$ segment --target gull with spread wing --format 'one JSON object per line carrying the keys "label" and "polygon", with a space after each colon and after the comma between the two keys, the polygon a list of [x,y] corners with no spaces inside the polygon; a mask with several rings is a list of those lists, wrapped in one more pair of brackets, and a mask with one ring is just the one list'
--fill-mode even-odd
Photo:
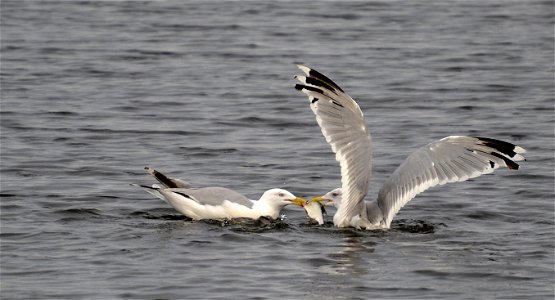
{"label": "gull with spread wing", "polygon": [[[434,186],[463,181],[489,173],[500,167],[506,167],[514,171],[520,166],[515,162],[524,160],[525,149],[507,142],[489,138],[462,136],[449,136],[431,143],[414,152],[396,169],[379,190],[377,199],[372,201],[364,201],[368,191],[371,172],[372,144],[370,133],[365,123],[363,114],[357,103],[335,83],[320,72],[300,64],[299,67],[307,76],[295,76],[301,83],[294,87],[308,96],[312,110],[324,136],[335,154],[341,170],[341,187],[305,203],[309,206],[334,204],[338,209],[333,218],[334,224],[339,227],[351,227],[367,229],[389,229],[393,219],[400,209],[418,194]],[[321,210],[313,208],[307,211],[310,218],[322,223]]]}

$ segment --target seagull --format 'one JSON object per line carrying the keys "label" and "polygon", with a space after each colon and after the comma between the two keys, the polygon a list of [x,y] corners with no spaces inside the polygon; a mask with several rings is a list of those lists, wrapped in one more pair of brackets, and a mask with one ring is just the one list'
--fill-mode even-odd
{"label": "seagull", "polygon": [[[489,173],[501,167],[506,167],[511,170],[517,170],[520,166],[515,162],[526,160],[522,155],[526,150],[510,143],[490,138],[462,136],[449,136],[430,143],[410,154],[385,182],[378,193],[377,199],[372,201],[364,201],[368,191],[371,172],[372,144],[370,133],[365,123],[363,114],[358,104],[340,87],[330,79],[321,73],[304,65],[297,65],[306,76],[294,76],[301,83],[295,85],[295,89],[307,95],[313,112],[324,136],[335,154],[341,170],[341,187],[333,190],[325,195],[311,199],[310,203],[320,203],[320,205],[334,205],[338,208],[333,218],[334,225],[338,227],[351,227],[370,230],[390,228],[393,219],[400,209],[418,194],[434,186],[463,181]],[[319,222],[323,219],[319,210],[311,209],[308,215]]]}
{"label": "seagull", "polygon": [[275,188],[265,191],[259,200],[251,200],[238,192],[222,187],[215,187],[193,188],[188,182],[178,179],[171,178],[149,167],[145,167],[145,170],[157,180],[164,187],[157,185],[150,186],[138,185],[151,194],[163,200],[169,204],[180,213],[194,220],[211,219],[229,219],[242,218],[257,219],[261,217],[267,217],[275,220],[279,217],[281,209],[288,204],[292,204],[300,206],[306,202],[306,200],[295,196],[287,190]]}

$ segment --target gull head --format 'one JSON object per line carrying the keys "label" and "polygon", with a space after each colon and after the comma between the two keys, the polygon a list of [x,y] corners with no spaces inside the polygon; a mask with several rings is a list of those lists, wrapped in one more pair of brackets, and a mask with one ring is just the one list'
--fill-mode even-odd
{"label": "gull head", "polygon": [[276,189],[271,189],[265,192],[260,199],[260,201],[264,201],[279,206],[284,206],[290,204],[298,205],[299,206],[303,206],[307,201],[303,198],[297,197],[287,190],[274,188]]}
{"label": "gull head", "polygon": [[317,202],[321,204],[323,206],[327,206],[332,205],[338,208],[341,202],[342,198],[342,190],[341,188],[337,188],[322,196],[316,197],[311,199],[309,202]]}
{"label": "gull head", "polygon": [[332,205],[338,208],[342,198],[342,192],[341,187],[333,190],[322,196],[315,197],[306,202],[303,206],[309,218],[311,223],[315,223],[320,225],[324,224],[324,219],[323,217],[326,213],[325,206],[329,206]]}

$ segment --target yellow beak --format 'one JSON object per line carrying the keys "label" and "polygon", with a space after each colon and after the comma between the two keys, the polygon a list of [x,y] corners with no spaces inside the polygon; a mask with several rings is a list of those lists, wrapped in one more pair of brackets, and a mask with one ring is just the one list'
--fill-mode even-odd
{"label": "yellow beak", "polygon": [[308,203],[312,203],[315,202],[321,205],[322,206],[328,206],[333,204],[334,202],[334,201],[330,199],[324,198],[324,196],[317,196],[319,197],[315,197],[308,201]]}
{"label": "yellow beak", "polygon": [[323,196],[320,196],[312,198],[309,202],[320,202],[326,200]]}
{"label": "yellow beak", "polygon": [[288,201],[295,205],[303,207],[307,202],[304,198],[298,197],[297,197],[293,199],[289,199]]}

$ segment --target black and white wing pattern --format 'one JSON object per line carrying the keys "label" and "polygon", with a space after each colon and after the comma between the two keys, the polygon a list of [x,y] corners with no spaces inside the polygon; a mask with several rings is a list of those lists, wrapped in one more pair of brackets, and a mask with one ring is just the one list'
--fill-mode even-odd
{"label": "black and white wing pattern", "polygon": [[419,149],[410,155],[394,172],[381,188],[378,195],[377,202],[383,214],[383,226],[389,228],[392,220],[402,207],[418,194],[432,187],[452,182],[460,182],[492,172],[497,168],[504,167],[515,170],[520,166],[515,162],[525,160],[521,154],[526,153],[525,149],[507,142],[488,138],[460,136],[450,136],[431,143]]}
{"label": "black and white wing pattern", "polygon": [[294,77],[302,83],[294,87],[308,96],[311,103],[310,105],[324,136],[336,155],[336,160],[340,163],[343,195],[341,204],[334,218],[334,223],[337,219],[336,225],[341,227],[348,226],[348,222],[363,211],[361,204],[368,191],[371,171],[372,143],[368,128],[365,123],[363,114],[356,102],[329,78],[317,71],[299,64],[299,68],[307,75]]}
{"label": "black and white wing pattern", "polygon": [[156,180],[167,188],[191,188],[192,186],[191,184],[181,179],[171,178],[156,170],[147,166],[148,167],[145,167],[146,172],[155,178]]}

